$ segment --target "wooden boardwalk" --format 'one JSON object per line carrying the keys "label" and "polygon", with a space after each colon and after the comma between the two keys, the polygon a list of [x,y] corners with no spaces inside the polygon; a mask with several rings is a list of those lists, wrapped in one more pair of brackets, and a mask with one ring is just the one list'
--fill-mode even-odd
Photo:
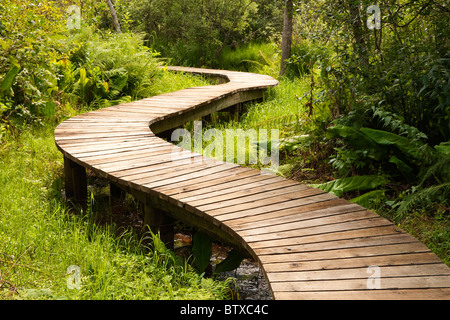
{"label": "wooden boardwalk", "polygon": [[177,127],[188,121],[197,119],[216,111],[235,106],[242,102],[260,98],[266,88],[277,85],[277,81],[268,76],[227,71],[171,67],[172,70],[210,75],[223,80],[221,85],[192,88],[103,109],[74,117],[61,123],[55,131],[55,141],[65,160],[66,195],[80,201],[86,198],[86,168],[110,181],[112,198],[120,189],[133,194],[145,205],[145,223],[162,228],[173,218],[180,220],[251,255],[260,264],[275,299],[450,299],[450,269],[421,242],[378,215],[359,206],[319,190],[274,175],[262,175],[259,171],[207,158],[172,145],[155,135]]}

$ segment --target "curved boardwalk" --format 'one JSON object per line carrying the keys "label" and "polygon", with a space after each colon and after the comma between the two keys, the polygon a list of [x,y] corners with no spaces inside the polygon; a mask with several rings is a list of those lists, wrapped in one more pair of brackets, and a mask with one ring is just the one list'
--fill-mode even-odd
{"label": "curved boardwalk", "polygon": [[136,196],[145,205],[147,223],[163,227],[166,215],[183,221],[250,254],[261,266],[275,299],[450,299],[450,269],[421,242],[378,215],[360,206],[296,182],[271,175],[262,175],[259,171],[207,158],[174,146],[155,135],[211,113],[250,100],[262,97],[262,93],[268,87],[277,85],[277,81],[267,76],[237,72],[171,67],[172,70],[205,74],[222,78],[226,83],[214,86],[191,88],[91,112],[68,119],[58,126],[55,132],[55,142],[65,159],[66,193],[81,201],[86,195],[86,168],[111,181],[111,193],[116,193],[119,188]]}

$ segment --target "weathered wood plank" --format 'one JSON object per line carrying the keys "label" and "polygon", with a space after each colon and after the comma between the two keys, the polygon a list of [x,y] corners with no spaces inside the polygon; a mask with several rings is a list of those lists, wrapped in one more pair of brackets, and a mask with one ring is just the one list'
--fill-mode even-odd
{"label": "weathered wood plank", "polygon": [[382,300],[450,300],[450,289],[418,288],[420,289],[405,289],[383,290],[371,290],[368,292],[359,290],[357,291],[325,291],[307,292],[285,291],[280,291],[274,292],[275,299],[284,300],[375,300],[373,299]]}
{"label": "weathered wood plank", "polygon": [[303,242],[289,245],[284,244],[274,245],[269,242],[265,247],[261,245],[261,248],[252,247],[257,256],[274,254],[293,253],[297,253],[313,251],[345,249],[352,248],[376,246],[382,246],[392,244],[415,243],[417,240],[406,234],[388,234],[388,235],[368,237],[352,238],[351,239],[335,240],[320,242],[307,243]]}
{"label": "weathered wood plank", "polygon": [[435,263],[441,263],[441,261],[436,255],[431,252],[417,253],[408,253],[404,254],[379,255],[368,257],[336,258],[327,260],[314,260],[291,262],[269,263],[265,263],[264,268],[267,273],[283,272],[290,271],[302,271],[325,270],[337,270],[341,269],[363,267],[367,268],[375,265],[379,267],[401,265],[421,265]]}
{"label": "weathered wood plank", "polygon": [[[319,281],[278,282],[271,282],[271,286],[274,291],[290,291],[294,292],[313,291],[337,291],[360,290],[365,290],[365,292],[361,292],[361,295],[371,296],[372,291],[367,286],[368,277],[361,279],[329,280]],[[381,285],[380,289],[384,290],[388,289],[392,290],[403,289],[441,288],[448,288],[450,285],[450,276],[419,276],[415,277],[381,278]]]}
{"label": "weathered wood plank", "polygon": [[265,213],[278,211],[278,210],[302,206],[315,203],[326,201],[338,198],[333,195],[325,193],[322,193],[313,189],[307,191],[302,194],[297,196],[298,198],[294,200],[288,201],[267,205],[261,207],[244,209],[238,206],[235,206],[231,209],[235,211],[231,213],[227,213],[222,210],[218,209],[214,213],[210,211],[206,211],[211,215],[214,216],[221,221],[226,221],[245,217],[250,216],[256,216],[261,215]]}

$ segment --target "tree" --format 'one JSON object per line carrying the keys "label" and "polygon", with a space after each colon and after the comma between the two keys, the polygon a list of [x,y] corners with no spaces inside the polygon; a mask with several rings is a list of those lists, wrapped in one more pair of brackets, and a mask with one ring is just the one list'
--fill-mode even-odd
{"label": "tree", "polygon": [[284,75],[286,72],[286,60],[290,58],[291,52],[292,41],[293,29],[293,23],[294,5],[292,0],[286,0],[285,4],[284,13],[284,24],[282,38],[282,53],[281,60],[280,75]]}
{"label": "tree", "polygon": [[118,33],[121,33],[121,30],[119,22],[113,4],[111,0],[107,0],[107,3],[109,7],[113,21],[115,28]]}
{"label": "tree", "polygon": [[349,15],[349,23],[353,32],[353,36],[354,42],[355,52],[357,52],[359,57],[359,65],[362,70],[369,65],[369,56],[368,48],[365,37],[365,30],[363,25],[362,20],[360,9],[360,5],[359,1],[349,1],[347,3]]}

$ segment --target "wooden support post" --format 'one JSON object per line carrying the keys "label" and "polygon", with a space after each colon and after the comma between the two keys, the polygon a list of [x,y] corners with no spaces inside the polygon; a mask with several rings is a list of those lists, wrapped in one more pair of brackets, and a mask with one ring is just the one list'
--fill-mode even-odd
{"label": "wooden support post", "polygon": [[239,120],[239,116],[242,109],[242,104],[240,103],[237,104],[229,108],[230,112],[230,120],[234,120],[236,122],[240,121]]}
{"label": "wooden support post", "polygon": [[201,118],[201,120],[203,123],[208,123],[208,124],[212,122],[212,115],[210,114],[206,115]]}
{"label": "wooden support post", "polygon": [[[159,233],[161,239],[168,249],[174,249],[174,227],[175,225],[173,219],[166,214],[162,210],[155,208],[151,206],[150,201],[146,200],[146,203],[143,205],[144,209],[144,228],[148,228],[155,234]],[[144,230],[147,231],[148,229]]]}
{"label": "wooden support post", "polygon": [[121,204],[125,197],[125,192],[115,184],[114,183],[110,183],[110,205],[111,213],[116,213],[118,208]]}
{"label": "wooden support post", "polygon": [[68,158],[64,157],[65,182],[66,198],[68,199],[73,198],[74,201],[84,209],[88,208],[87,207],[87,180],[86,169]]}
{"label": "wooden support post", "polygon": [[66,199],[70,199],[74,196],[73,183],[73,179],[71,167],[70,162],[72,162],[71,160],[65,157],[64,158],[64,165],[65,185],[65,193]]}

